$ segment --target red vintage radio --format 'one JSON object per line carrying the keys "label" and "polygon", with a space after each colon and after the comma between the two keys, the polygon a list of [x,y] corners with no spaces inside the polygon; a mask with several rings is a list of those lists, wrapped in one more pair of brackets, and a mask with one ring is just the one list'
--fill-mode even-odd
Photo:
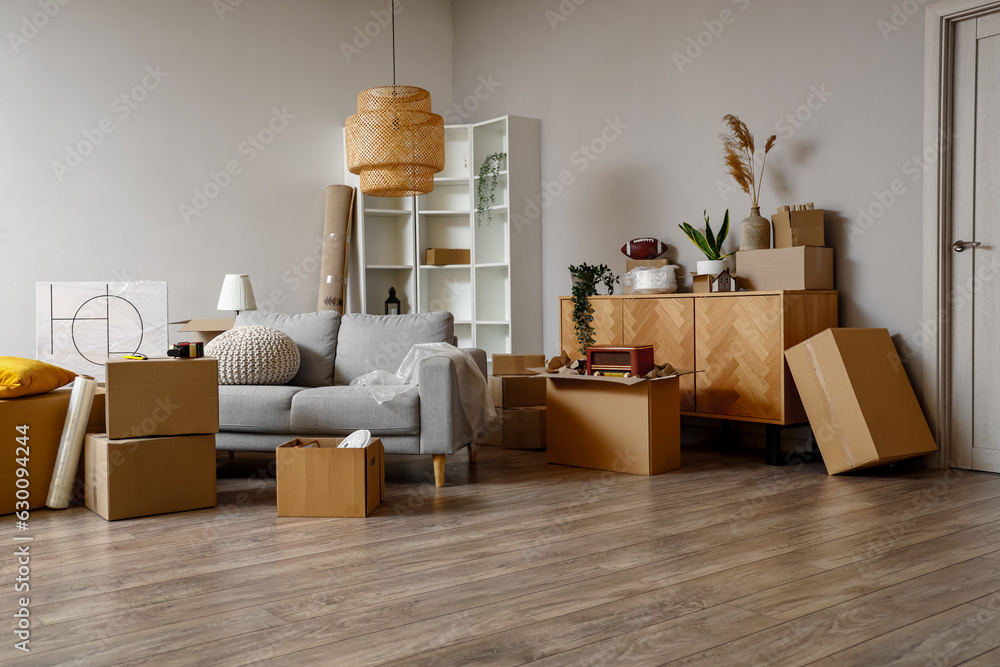
{"label": "red vintage radio", "polygon": [[642,377],[655,368],[653,346],[649,345],[642,346],[592,346],[587,348],[587,375],[607,375],[629,377]]}

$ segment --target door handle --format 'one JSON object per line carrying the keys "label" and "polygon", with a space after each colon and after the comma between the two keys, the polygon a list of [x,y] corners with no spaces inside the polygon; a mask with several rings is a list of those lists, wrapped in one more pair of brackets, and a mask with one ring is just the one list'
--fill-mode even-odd
{"label": "door handle", "polygon": [[975,248],[981,246],[981,242],[973,242],[958,240],[953,245],[953,249],[957,252],[963,252],[967,249],[971,248]]}

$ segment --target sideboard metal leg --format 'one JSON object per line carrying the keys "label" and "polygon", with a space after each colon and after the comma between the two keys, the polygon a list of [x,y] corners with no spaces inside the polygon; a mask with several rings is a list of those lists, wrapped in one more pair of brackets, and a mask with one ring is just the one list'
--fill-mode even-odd
{"label": "sideboard metal leg", "polygon": [[780,426],[769,424],[766,427],[766,461],[767,465],[776,466],[782,466],[786,463],[782,454],[781,445],[781,436],[782,430]]}

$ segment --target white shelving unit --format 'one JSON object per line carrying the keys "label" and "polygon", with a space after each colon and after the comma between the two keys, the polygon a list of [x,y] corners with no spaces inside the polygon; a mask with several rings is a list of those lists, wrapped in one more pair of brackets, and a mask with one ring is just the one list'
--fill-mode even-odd
{"label": "white shelving unit", "polygon": [[[358,194],[357,229],[353,235],[348,310],[382,315],[389,287],[395,287],[403,312],[429,312],[445,310],[453,312],[459,345],[480,347],[489,353],[530,353],[542,351],[541,250],[541,221],[536,212],[541,193],[540,146],[540,121],[508,115],[482,123],[445,127],[445,169],[435,177],[435,189],[426,195],[409,198],[377,198]],[[490,222],[474,210],[479,167],[487,156],[498,151],[508,154],[498,181]],[[427,266],[424,262],[426,248],[469,248],[471,265]],[[358,186],[357,178],[346,171],[352,185]]]}

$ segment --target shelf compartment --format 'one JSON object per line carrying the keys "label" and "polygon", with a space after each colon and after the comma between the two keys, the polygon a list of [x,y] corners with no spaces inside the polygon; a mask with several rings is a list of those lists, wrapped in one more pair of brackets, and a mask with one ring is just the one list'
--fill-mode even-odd
{"label": "shelf compartment", "polygon": [[477,321],[498,322],[506,323],[509,319],[507,305],[507,286],[509,279],[509,270],[505,265],[496,267],[476,267],[476,301]]}
{"label": "shelf compartment", "polygon": [[[480,166],[488,155],[495,153],[509,153],[508,144],[507,123],[505,117],[495,120],[474,126],[475,139],[473,172],[478,175]],[[506,157],[501,164],[501,171],[508,170],[508,160]]]}
{"label": "shelf compartment", "polygon": [[467,178],[459,182],[437,182],[432,192],[418,197],[418,211],[430,210],[459,211],[468,212],[471,206],[470,189],[470,182]]}
{"label": "shelf compartment", "polygon": [[508,231],[509,222],[506,215],[500,215],[495,211],[492,217],[492,221],[487,224],[486,217],[482,216],[481,223],[479,214],[477,214],[475,233],[476,242],[475,251],[475,258],[477,265],[502,265],[509,262]]}
{"label": "shelf compartment", "polygon": [[401,314],[416,312],[413,296],[416,290],[416,273],[412,268],[388,269],[377,269],[369,266],[365,273],[366,281],[366,294],[365,313],[383,315],[385,311],[385,301],[389,295],[389,287],[395,287],[396,295],[400,300],[400,310]]}
{"label": "shelf compartment", "polygon": [[420,312],[450,311],[456,321],[472,321],[472,302],[471,269],[467,266],[454,266],[452,267],[439,267],[433,270],[422,271],[420,282]]}
{"label": "shelf compartment", "polygon": [[467,248],[471,249],[472,235],[468,214],[455,216],[451,215],[431,216],[421,215],[419,223],[419,261],[423,264],[427,248]]}
{"label": "shelf compartment", "polygon": [[413,253],[413,223],[412,216],[377,216],[366,217],[364,230],[365,240],[366,266],[411,266]]}
{"label": "shelf compartment", "polygon": [[458,340],[458,347],[463,348],[469,348],[473,347],[473,332],[471,322],[455,322],[454,328],[455,334]]}
{"label": "shelf compartment", "polygon": [[384,197],[370,196],[366,195],[364,198],[364,209],[366,213],[371,211],[382,212],[412,212],[412,197]]}
{"label": "shelf compartment", "polygon": [[476,347],[482,349],[486,352],[488,360],[491,360],[494,354],[502,354],[510,352],[510,330],[508,325],[504,324],[476,324]]}
{"label": "shelf compartment", "polygon": [[437,178],[445,178],[470,177],[470,134],[468,126],[445,127],[445,166],[443,171],[438,173]]}

